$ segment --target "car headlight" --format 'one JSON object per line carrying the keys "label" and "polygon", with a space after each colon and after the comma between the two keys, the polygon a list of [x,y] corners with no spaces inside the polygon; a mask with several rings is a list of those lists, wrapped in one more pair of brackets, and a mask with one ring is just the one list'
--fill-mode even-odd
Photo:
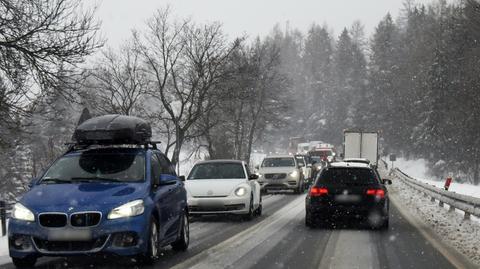
{"label": "car headlight", "polygon": [[143,214],[144,210],[145,209],[143,200],[134,200],[118,207],[110,211],[107,218],[110,219],[114,219],[130,217],[137,216]]}
{"label": "car headlight", "polygon": [[292,177],[297,177],[298,176],[298,172],[299,171],[296,170],[292,171],[289,175]]}
{"label": "car headlight", "polygon": [[240,187],[235,190],[235,195],[239,196],[240,197],[245,196],[247,193],[247,189],[244,187]]}
{"label": "car headlight", "polygon": [[34,214],[27,208],[21,204],[20,203],[16,203],[15,206],[14,206],[11,214],[14,219],[20,220],[33,222],[34,220]]}

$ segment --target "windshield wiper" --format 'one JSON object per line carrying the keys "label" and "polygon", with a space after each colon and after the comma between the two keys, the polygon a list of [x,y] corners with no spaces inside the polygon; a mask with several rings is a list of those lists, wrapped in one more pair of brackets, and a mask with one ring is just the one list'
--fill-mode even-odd
{"label": "windshield wiper", "polygon": [[71,183],[72,181],[68,179],[52,178],[46,178],[42,179],[40,183],[47,183],[45,184],[54,183]]}
{"label": "windshield wiper", "polygon": [[123,181],[116,179],[111,178],[93,177],[73,177],[72,180],[82,182],[123,182]]}

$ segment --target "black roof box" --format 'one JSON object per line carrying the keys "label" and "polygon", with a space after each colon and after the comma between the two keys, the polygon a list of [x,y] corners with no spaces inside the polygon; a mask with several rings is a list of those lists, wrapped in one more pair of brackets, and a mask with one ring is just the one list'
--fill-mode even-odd
{"label": "black roof box", "polygon": [[144,120],[133,116],[115,115],[105,115],[103,116],[95,117],[87,120],[80,124],[76,129],[73,137],[77,144],[99,144],[103,145],[118,144],[143,144],[150,141],[152,133],[150,124]]}

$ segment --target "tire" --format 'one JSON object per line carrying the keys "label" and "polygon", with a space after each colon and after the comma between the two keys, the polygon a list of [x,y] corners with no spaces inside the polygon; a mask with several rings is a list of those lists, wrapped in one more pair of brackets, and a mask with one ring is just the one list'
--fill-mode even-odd
{"label": "tire", "polygon": [[253,201],[253,194],[251,194],[251,196],[249,208],[249,212],[242,216],[242,218],[244,221],[248,221],[252,220],[254,216]]}
{"label": "tire", "polygon": [[37,260],[37,258],[35,257],[29,257],[25,258],[12,258],[12,261],[16,268],[33,268]]}
{"label": "tire", "polygon": [[306,209],[305,222],[306,227],[311,228],[315,228],[317,226],[313,217],[309,211],[307,210]]}
{"label": "tire", "polygon": [[389,219],[387,216],[383,221],[382,225],[380,227],[381,230],[388,230],[389,226]]}
{"label": "tire", "polygon": [[185,213],[184,214],[181,221],[180,233],[179,237],[176,241],[171,244],[172,249],[175,251],[185,251],[188,249],[190,237],[189,228],[189,220],[188,215],[189,214]]}
{"label": "tire", "polygon": [[138,262],[143,265],[152,265],[155,263],[159,256],[159,245],[158,222],[153,216],[150,221],[149,229],[149,233],[148,244],[146,252],[138,256]]}
{"label": "tire", "polygon": [[255,215],[257,216],[261,216],[262,214],[263,209],[262,202],[262,198],[260,195],[260,200],[258,208],[255,211]]}

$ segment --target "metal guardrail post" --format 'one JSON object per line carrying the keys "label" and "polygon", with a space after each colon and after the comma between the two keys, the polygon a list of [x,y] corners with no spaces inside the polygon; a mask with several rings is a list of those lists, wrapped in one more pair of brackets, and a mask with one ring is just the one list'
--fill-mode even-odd
{"label": "metal guardrail post", "polygon": [[6,234],[6,204],[4,201],[0,201],[0,220],[1,236],[5,236]]}

